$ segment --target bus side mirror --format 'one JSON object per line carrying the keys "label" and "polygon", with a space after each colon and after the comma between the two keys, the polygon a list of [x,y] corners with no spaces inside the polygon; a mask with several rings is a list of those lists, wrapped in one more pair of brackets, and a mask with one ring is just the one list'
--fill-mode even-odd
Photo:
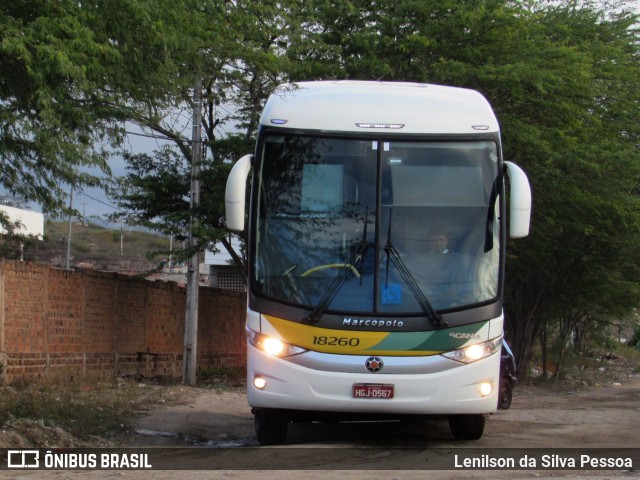
{"label": "bus side mirror", "polygon": [[532,200],[530,185],[527,177],[524,171],[518,166],[511,162],[505,162],[505,164],[510,181],[510,218],[509,233],[511,238],[520,238],[525,237],[529,234]]}
{"label": "bus side mirror", "polygon": [[241,232],[244,230],[245,214],[246,182],[251,166],[253,155],[249,154],[244,156],[238,160],[232,168],[227,180],[225,194],[226,225],[228,229],[237,232]]}

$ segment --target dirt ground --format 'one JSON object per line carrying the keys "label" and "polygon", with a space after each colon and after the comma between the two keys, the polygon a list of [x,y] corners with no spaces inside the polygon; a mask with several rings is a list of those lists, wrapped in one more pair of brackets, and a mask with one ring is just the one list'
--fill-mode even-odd
{"label": "dirt ground", "polygon": [[[483,438],[466,446],[485,448],[567,448],[571,447],[592,448],[622,447],[635,448],[640,446],[640,375],[625,384],[618,383],[575,391],[560,392],[532,386],[520,386],[515,390],[512,407],[505,411],[499,411],[488,418]],[[187,445],[209,447],[238,447],[255,446],[253,419],[243,390],[226,391],[213,395],[210,391],[195,388],[189,390],[190,403],[155,410],[137,420],[127,444],[135,446]],[[287,445],[309,446],[320,444],[342,444],[370,446],[371,443],[395,446],[399,443],[414,448],[426,445],[437,448],[444,448],[458,445],[449,434],[447,423],[435,418],[424,422],[377,424],[295,424],[291,426]]]}
{"label": "dirt ground", "polygon": [[[193,470],[175,471],[142,471],[44,472],[40,471],[0,472],[0,477],[16,480],[102,478],[133,480],[151,478],[160,480],[171,479],[303,479],[373,479],[404,480],[419,478],[583,478],[602,479],[615,477],[640,478],[640,470],[579,470],[441,471],[419,470],[426,452],[451,452],[457,449],[545,449],[552,452],[570,448],[586,451],[590,448],[638,448],[640,444],[640,375],[628,373],[614,378],[604,377],[593,386],[567,389],[520,385],[516,388],[511,409],[492,414],[487,421],[483,438],[474,442],[453,441],[445,421],[441,419],[395,423],[313,424],[292,424],[286,446],[260,450],[254,437],[253,421],[243,388],[237,386],[222,390],[200,387],[164,386],[177,401],[151,410],[133,422],[128,435],[119,439],[120,444],[132,447],[185,447],[187,456],[195,452]],[[272,459],[279,458],[317,465],[318,470],[261,470],[258,466],[249,470],[207,470],[198,466],[208,464],[199,452],[234,452],[240,450],[268,455]],[[323,464],[328,452],[338,463]],[[340,470],[341,460],[355,466]],[[404,470],[414,464],[418,466],[415,470]]]}

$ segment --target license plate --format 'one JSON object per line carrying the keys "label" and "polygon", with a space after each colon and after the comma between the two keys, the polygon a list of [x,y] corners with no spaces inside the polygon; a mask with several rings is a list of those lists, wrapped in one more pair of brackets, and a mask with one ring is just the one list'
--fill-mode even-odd
{"label": "license plate", "polygon": [[372,399],[390,399],[394,397],[394,385],[390,384],[353,384],[353,398]]}

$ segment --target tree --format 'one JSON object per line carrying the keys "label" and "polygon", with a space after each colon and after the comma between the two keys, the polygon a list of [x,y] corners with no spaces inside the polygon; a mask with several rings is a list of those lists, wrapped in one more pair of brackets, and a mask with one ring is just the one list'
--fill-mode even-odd
{"label": "tree", "polygon": [[[234,2],[209,3],[209,7],[193,13],[189,29],[177,33],[202,40],[200,46],[181,61],[184,50],[174,52],[172,63],[178,66],[181,78],[190,79],[186,83],[167,87],[173,101],[163,108],[158,108],[156,97],[139,99],[135,109],[140,114],[131,117],[131,121],[172,143],[151,155],[122,152],[128,164],[128,173],[113,192],[115,201],[133,214],[134,218],[170,233],[186,232],[191,214],[198,218],[195,249],[213,248],[216,242],[221,242],[241,267],[244,263],[241,253],[233,251],[224,222],[224,187],[231,163],[244,154],[252,151],[260,113],[267,97],[274,88],[284,80],[287,61],[284,54],[292,31],[299,31],[298,11],[286,2],[265,2],[240,1]],[[203,85],[203,125],[205,155],[200,160],[191,158],[190,130],[186,128],[191,108],[191,88],[199,79]],[[190,167],[193,161],[201,161],[202,205],[195,211],[189,209]],[[224,35],[217,33],[220,25],[224,25]],[[184,251],[186,257],[193,253]]]}
{"label": "tree", "polygon": [[310,58],[316,67],[296,72],[302,78],[319,74],[352,78],[421,81],[479,89],[489,98],[502,124],[505,157],[514,159],[528,172],[534,191],[534,213],[530,238],[509,243],[506,308],[507,326],[518,358],[520,374],[524,373],[534,344],[543,330],[560,332],[559,344],[564,345],[573,329],[629,310],[640,302],[638,279],[640,211],[638,204],[638,180],[640,176],[638,116],[640,106],[638,16],[619,7],[578,1],[561,3],[511,2],[501,0],[421,1],[332,2],[317,0],[314,4],[313,50],[290,52],[298,58]]}
{"label": "tree", "polygon": [[[178,69],[192,57],[198,39],[175,34],[190,24],[190,1],[100,0],[93,2],[75,2],[68,0],[53,2],[20,0],[6,3],[0,8],[0,151],[1,185],[9,192],[40,203],[46,211],[59,212],[66,204],[66,191],[99,184],[102,172],[108,174],[109,153],[124,139],[126,121],[141,117],[140,99],[152,99],[145,114],[153,117],[153,111],[174,101],[172,90],[183,85]],[[178,59],[182,64],[176,65],[172,51],[183,51]]]}
{"label": "tree", "polygon": [[521,356],[520,371],[526,366],[532,344],[541,328],[559,327],[560,336],[556,363],[561,364],[569,333],[581,322],[592,323],[610,315],[623,315],[640,302],[638,267],[640,223],[637,184],[640,173],[638,150],[638,126],[630,120],[638,115],[638,66],[637,17],[623,13],[606,17],[607,12],[570,5],[553,7],[535,12],[535,31],[552,39],[556,55],[548,55],[538,69],[553,67],[545,76],[551,82],[541,83],[527,106],[521,97],[519,113],[504,115],[507,150],[524,164],[532,180],[535,196],[533,233],[529,239],[512,245],[508,310],[517,346]]}
{"label": "tree", "polygon": [[10,192],[42,203],[44,208],[54,210],[63,206],[64,196],[61,184],[83,185],[96,183],[96,178],[79,169],[83,167],[98,166],[106,170],[105,154],[93,147],[108,138],[111,121],[89,107],[104,92],[106,86],[98,83],[96,74],[100,64],[115,54],[114,49],[95,40],[90,29],[83,25],[81,12],[77,2],[59,2],[55,5],[48,2],[5,2],[0,9],[0,101],[1,108],[0,127],[0,154],[1,184]]}

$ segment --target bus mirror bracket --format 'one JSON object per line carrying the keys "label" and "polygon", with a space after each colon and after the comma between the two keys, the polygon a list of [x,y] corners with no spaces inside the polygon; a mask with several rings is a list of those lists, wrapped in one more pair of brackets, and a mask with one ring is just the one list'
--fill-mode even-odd
{"label": "bus mirror bracket", "polygon": [[526,237],[529,233],[530,222],[532,203],[532,198],[530,186],[528,179],[524,171],[518,166],[511,162],[505,162],[506,169],[510,180],[510,218],[509,233],[511,238],[519,238]]}
{"label": "bus mirror bracket", "polygon": [[226,225],[228,229],[236,232],[240,232],[244,231],[245,215],[246,183],[251,166],[253,155],[249,154],[239,159],[232,168],[227,180],[225,194]]}

